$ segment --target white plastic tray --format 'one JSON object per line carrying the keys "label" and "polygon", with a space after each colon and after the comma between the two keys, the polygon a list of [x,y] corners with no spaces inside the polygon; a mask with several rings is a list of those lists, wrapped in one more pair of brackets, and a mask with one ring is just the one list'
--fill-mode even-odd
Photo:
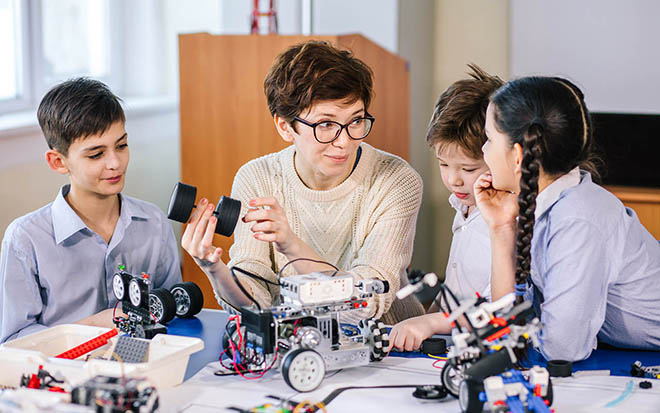
{"label": "white plastic tray", "polygon": [[[4,343],[0,348],[0,385],[5,386],[18,387],[22,374],[35,374],[41,364],[52,375],[60,374],[71,384],[75,385],[97,375],[120,377],[122,373],[127,377],[146,378],[150,384],[159,388],[179,385],[183,380],[190,355],[204,348],[204,343],[198,338],[161,334],[156,335],[150,342],[148,362],[142,363],[121,363],[114,361],[95,359],[85,360],[86,355],[74,360],[61,359],[53,357],[110,330],[106,328],[69,324],[64,324]],[[118,336],[114,336],[107,345],[96,350],[107,349],[116,342]]]}

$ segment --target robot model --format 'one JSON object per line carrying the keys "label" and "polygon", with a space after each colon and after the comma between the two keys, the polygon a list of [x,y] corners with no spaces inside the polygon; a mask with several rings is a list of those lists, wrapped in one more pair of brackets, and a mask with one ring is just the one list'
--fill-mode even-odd
{"label": "robot model", "polygon": [[[486,401],[495,412],[498,407],[504,406],[513,411],[514,407],[508,405],[506,400],[501,399],[502,392],[498,393],[495,388],[513,390],[511,383],[517,381],[517,388],[521,393],[519,399],[528,410],[533,407],[527,404],[527,399],[534,405],[539,403],[534,397],[541,397],[543,406],[547,408],[545,401],[552,402],[552,384],[545,368],[534,367],[528,377],[520,375],[513,367],[518,361],[518,354],[526,349],[527,341],[531,340],[534,346],[539,346],[538,333],[541,327],[540,321],[536,317],[528,321],[533,312],[530,301],[526,301],[516,305],[514,293],[507,294],[495,302],[491,302],[480,296],[459,300],[448,287],[441,285],[441,292],[444,304],[441,308],[452,325],[452,344],[447,355],[447,361],[441,373],[441,381],[447,392],[458,398],[462,410],[466,412],[481,412]],[[437,284],[437,277],[432,272],[416,279],[404,292],[403,288],[396,296],[401,299],[413,292],[421,290],[424,284],[432,287]],[[528,397],[522,382],[527,380],[534,383],[534,392]],[[462,327],[461,322],[470,327]],[[511,403],[516,404],[512,397]]]}
{"label": "robot model", "polygon": [[389,336],[383,323],[376,319],[361,320],[357,326],[345,326],[340,323],[338,315],[369,307],[368,300],[376,294],[386,293],[389,289],[388,282],[376,279],[359,280],[355,285],[354,276],[348,272],[318,272],[290,277],[282,277],[279,282],[282,304],[267,308],[260,308],[256,306],[242,307],[240,315],[230,318],[223,341],[224,347],[232,362],[232,366],[225,367],[241,375],[249,373],[262,375],[274,366],[280,370],[287,384],[296,391],[305,392],[315,390],[322,381],[326,371],[364,365],[384,358],[386,349],[389,345]]}
{"label": "robot model", "polygon": [[[491,412],[500,412],[523,413],[531,412],[542,413],[551,413],[549,405],[551,405],[553,396],[551,383],[548,371],[541,367],[535,366],[524,373],[513,368],[499,375],[488,377],[483,380],[483,390],[479,390],[479,383],[473,384],[474,380],[468,381],[466,385],[464,400],[458,399],[464,412],[481,412],[485,403]],[[466,400],[465,397],[473,396],[471,400]],[[475,386],[474,390],[468,387]]]}
{"label": "robot model", "polygon": [[197,285],[191,282],[180,283],[175,285],[169,290],[163,288],[151,289],[151,281],[149,275],[143,272],[139,277],[128,273],[123,265],[118,265],[118,272],[114,274],[112,284],[115,297],[122,302],[122,309],[128,317],[112,317],[117,328],[133,337],[152,339],[156,334],[168,332],[163,324],[167,323],[177,316],[184,318],[192,317],[201,311],[203,304],[203,294]]}

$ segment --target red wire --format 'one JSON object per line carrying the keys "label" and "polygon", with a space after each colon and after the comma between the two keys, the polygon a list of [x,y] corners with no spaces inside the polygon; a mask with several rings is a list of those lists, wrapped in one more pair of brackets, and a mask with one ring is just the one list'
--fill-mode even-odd
{"label": "red wire", "polygon": [[278,347],[276,347],[275,352],[275,357],[272,362],[270,366],[263,370],[260,374],[246,368],[243,368],[247,373],[258,374],[258,376],[252,377],[247,377],[239,370],[239,366],[236,362],[236,347],[230,339],[230,344],[234,353],[234,358],[233,362],[236,373],[242,377],[249,380],[253,380],[262,378],[268,370],[270,370],[274,365],[277,359],[278,355]]}
{"label": "red wire", "polygon": [[113,312],[113,321],[116,320],[116,316],[115,316],[117,305],[118,307],[119,301],[117,301],[114,307]]}
{"label": "red wire", "polygon": [[[233,361],[234,368],[237,374],[246,379],[251,380],[262,378],[268,370],[270,370],[274,365],[277,359],[279,346],[276,347],[275,352],[275,357],[269,366],[260,373],[255,372],[247,368],[240,366],[236,361],[236,356],[243,343],[243,337],[240,331],[240,319],[238,315],[236,315],[229,318],[230,321],[235,321],[236,323],[237,332],[239,336],[239,341],[238,346],[234,344],[230,337],[229,343],[231,347],[233,355]],[[239,368],[243,370],[247,373],[254,374],[259,374],[255,377],[248,377],[243,374],[239,369]],[[220,360],[221,362],[222,356],[226,351],[228,349],[224,349],[220,356]]]}
{"label": "red wire", "polygon": [[240,324],[240,319],[238,315],[237,315],[233,317],[235,317],[237,332],[239,336],[239,340],[238,347],[239,349],[242,348],[243,342],[243,338],[241,333]]}

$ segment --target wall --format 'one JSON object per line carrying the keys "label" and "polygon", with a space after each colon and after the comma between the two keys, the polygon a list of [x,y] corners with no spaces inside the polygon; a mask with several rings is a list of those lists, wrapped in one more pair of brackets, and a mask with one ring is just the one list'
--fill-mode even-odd
{"label": "wall", "polygon": [[424,183],[424,190],[421,208],[419,213],[411,268],[421,269],[427,271],[435,270],[433,262],[434,252],[437,250],[434,237],[435,217],[432,199],[432,177],[435,172],[435,164],[428,155],[429,151],[425,138],[428,123],[432,113],[434,98],[432,87],[434,74],[434,39],[433,35],[435,0],[418,0],[413,2],[402,1],[399,6],[398,43],[399,54],[408,61],[410,76],[410,163],[420,174]]}
{"label": "wall", "polygon": [[[435,30],[433,94],[435,98],[448,86],[455,81],[466,77],[468,63],[476,63],[489,73],[496,74],[506,80],[509,72],[509,60],[508,47],[509,41],[508,22],[509,4],[508,0],[494,0],[490,1],[474,0],[455,1],[451,0],[437,0],[435,14]],[[434,212],[435,236],[431,246],[434,250],[432,270],[444,276],[451,240],[451,226],[455,212],[449,205],[447,200],[450,194],[443,186],[437,166],[430,180],[424,183],[432,188],[432,207]],[[436,165],[434,157],[432,163]]]}
{"label": "wall", "polygon": [[615,0],[556,0],[552,1],[534,0],[511,0],[511,76],[517,76],[540,73],[558,75],[570,78],[583,89],[588,107],[593,111],[649,113],[660,113],[660,82],[657,77],[660,64],[660,24],[660,2],[653,0],[638,0],[626,2]]}
{"label": "wall", "polygon": [[[154,105],[148,109],[126,108],[127,121],[126,126],[128,135],[131,158],[126,178],[125,194],[150,201],[166,210],[172,188],[179,178],[179,139],[178,112],[174,103]],[[50,170],[44,159],[44,152],[48,149],[43,137],[38,129],[30,128],[12,136],[6,134],[0,137],[0,196],[2,207],[0,211],[0,234],[4,234],[5,229],[14,218],[41,207],[55,199],[59,187],[68,182],[68,178]]]}

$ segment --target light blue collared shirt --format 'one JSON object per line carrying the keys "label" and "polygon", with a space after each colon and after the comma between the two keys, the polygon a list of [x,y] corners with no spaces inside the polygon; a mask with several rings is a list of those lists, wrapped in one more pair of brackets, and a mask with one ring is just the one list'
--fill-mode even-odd
{"label": "light blue collared shirt", "polygon": [[531,278],[535,288],[527,289],[526,298],[532,299],[543,323],[540,338],[542,355],[547,359],[581,360],[588,357],[597,344],[597,339],[617,347],[660,350],[660,245],[642,225],[633,210],[626,207],[611,193],[592,182],[590,174],[576,168],[549,185],[537,198],[536,219],[532,244]]}
{"label": "light blue collared shirt", "polygon": [[65,185],[51,204],[17,219],[10,224],[5,233],[0,254],[0,342],[26,335],[58,324],[75,322],[114,306],[117,301],[112,290],[112,278],[119,264],[125,265],[127,271],[133,274],[147,273],[151,276],[152,288],[169,287],[181,281],[181,275],[177,243],[169,222],[161,210],[152,204],[120,194],[121,210],[113,235],[109,244],[84,224],[65,199],[70,187]]}

